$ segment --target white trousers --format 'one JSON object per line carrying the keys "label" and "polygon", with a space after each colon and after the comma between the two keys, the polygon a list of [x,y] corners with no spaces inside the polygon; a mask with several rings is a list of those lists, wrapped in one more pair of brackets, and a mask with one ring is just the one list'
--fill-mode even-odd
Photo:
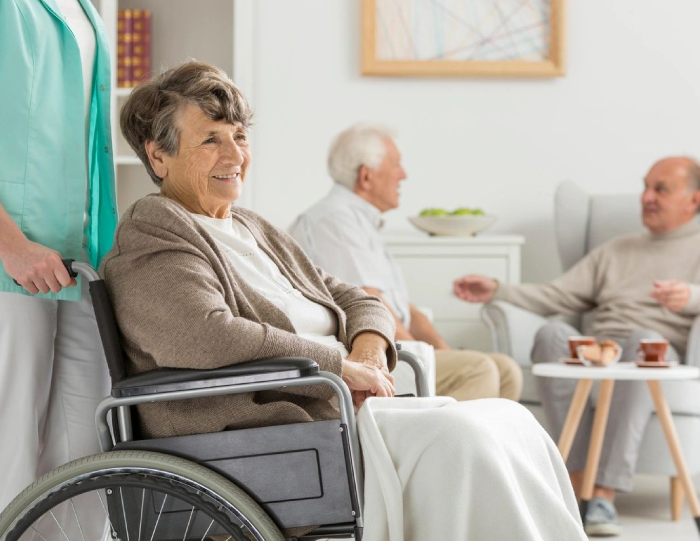
{"label": "white trousers", "polygon": [[95,407],[109,392],[109,376],[87,287],[87,280],[83,280],[82,300],[78,302],[39,299],[17,294],[0,292],[0,461],[4,478],[0,486],[0,511],[6,507],[17,494],[38,477],[56,467],[74,459],[99,452],[94,420]]}

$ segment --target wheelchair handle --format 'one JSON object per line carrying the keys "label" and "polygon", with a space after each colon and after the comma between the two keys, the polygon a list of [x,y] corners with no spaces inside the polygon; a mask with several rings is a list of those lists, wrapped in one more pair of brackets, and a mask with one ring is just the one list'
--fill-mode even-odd
{"label": "wheelchair handle", "polygon": [[[75,278],[78,276],[78,272],[73,269],[73,263],[76,261],[73,259],[62,259],[62,262],[68,273],[71,278]],[[14,278],[13,281],[16,285],[20,286],[20,285]]]}

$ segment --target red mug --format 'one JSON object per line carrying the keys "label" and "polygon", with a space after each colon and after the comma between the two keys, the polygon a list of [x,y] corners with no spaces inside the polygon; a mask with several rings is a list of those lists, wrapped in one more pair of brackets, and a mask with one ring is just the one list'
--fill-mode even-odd
{"label": "red mug", "polygon": [[595,345],[597,342],[595,337],[587,336],[571,336],[568,338],[568,342],[570,350],[570,357],[574,358],[578,358],[578,354],[577,347],[582,346]]}
{"label": "red mug", "polygon": [[648,362],[665,362],[669,344],[668,340],[662,339],[642,339],[637,351],[639,359]]}

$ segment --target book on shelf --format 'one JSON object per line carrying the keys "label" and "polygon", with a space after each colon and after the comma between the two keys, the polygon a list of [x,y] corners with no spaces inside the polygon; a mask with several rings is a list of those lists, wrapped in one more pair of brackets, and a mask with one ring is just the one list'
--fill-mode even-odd
{"label": "book on shelf", "polygon": [[117,86],[121,88],[135,87],[139,82],[149,79],[151,75],[151,14],[150,10],[134,9],[125,9],[118,12],[117,66]]}

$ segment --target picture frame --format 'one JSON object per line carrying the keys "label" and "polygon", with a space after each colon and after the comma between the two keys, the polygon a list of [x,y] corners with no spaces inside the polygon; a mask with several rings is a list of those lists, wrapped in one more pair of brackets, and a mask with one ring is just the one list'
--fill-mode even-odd
{"label": "picture frame", "polygon": [[369,76],[405,76],[412,77],[429,76],[500,77],[556,77],[565,75],[565,0],[362,0],[362,39],[361,74]]}

